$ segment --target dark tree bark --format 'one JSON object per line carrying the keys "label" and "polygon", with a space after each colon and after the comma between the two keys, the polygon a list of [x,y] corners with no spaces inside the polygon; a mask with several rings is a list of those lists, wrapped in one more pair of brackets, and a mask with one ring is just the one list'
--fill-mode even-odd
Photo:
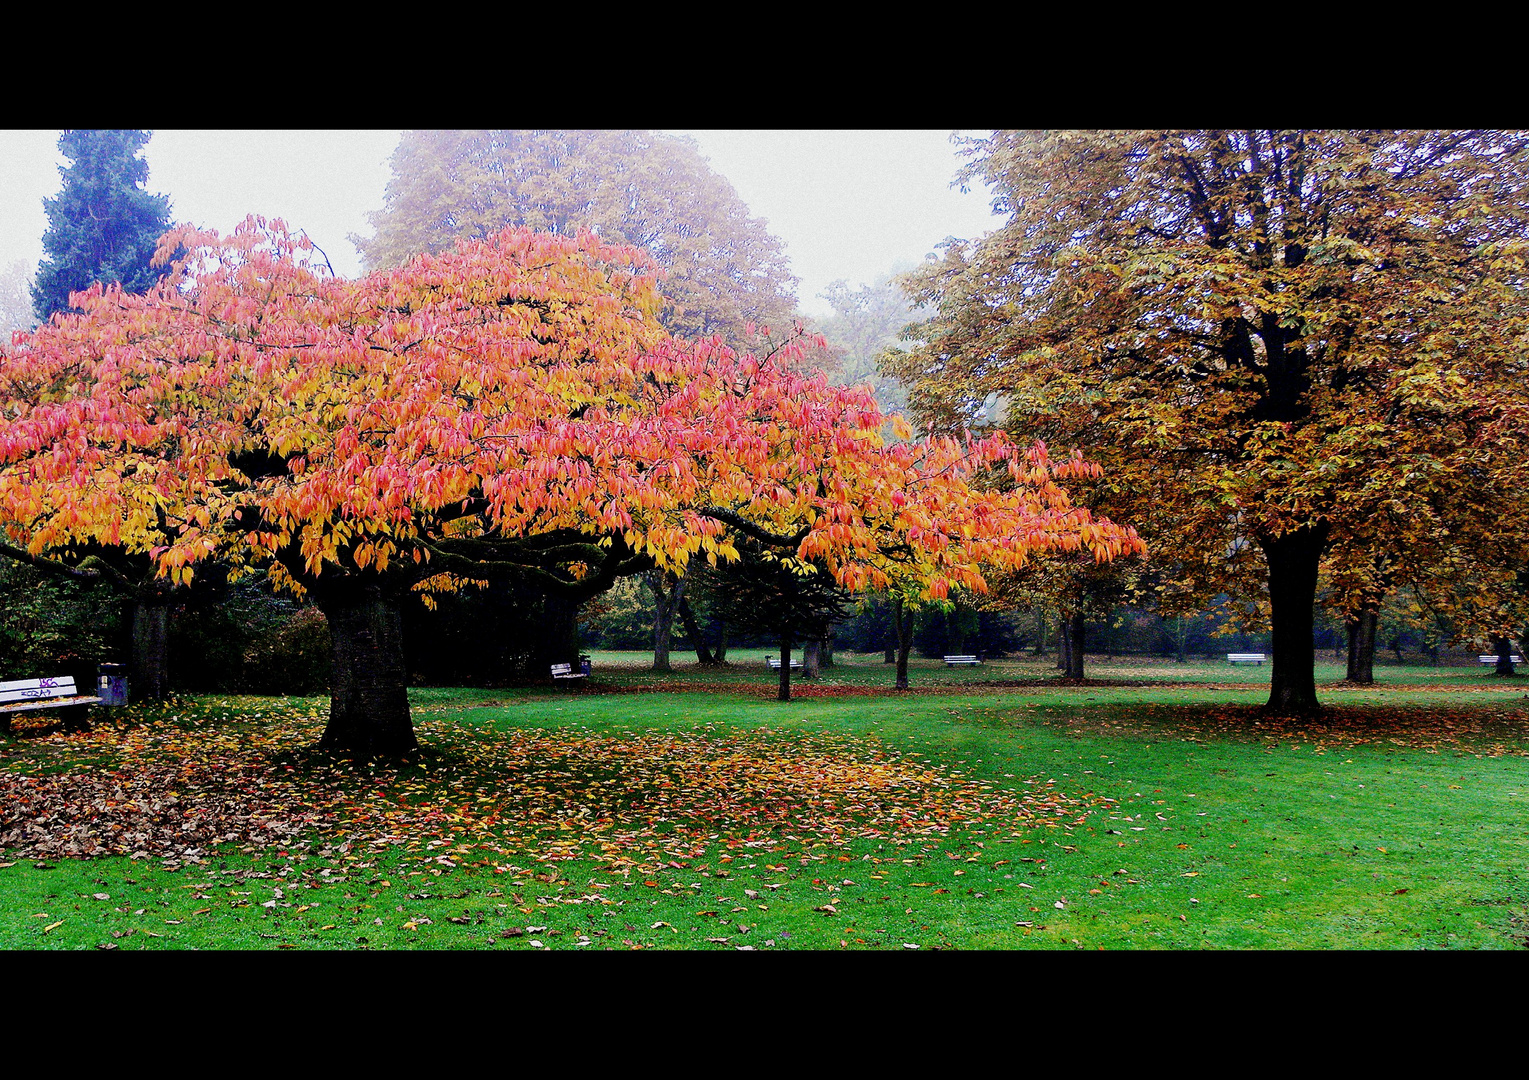
{"label": "dark tree bark", "polygon": [[893,624],[897,639],[897,653],[895,679],[895,690],[909,690],[908,660],[912,642],[912,612],[906,610],[901,596],[893,598]]}
{"label": "dark tree bark", "polygon": [[780,641],[780,662],[777,700],[781,702],[791,702],[790,682],[792,641],[789,636],[782,634]]}
{"label": "dark tree bark", "polygon": [[713,653],[715,664],[725,664],[728,646],[728,622],[724,619],[718,619],[718,643]]}
{"label": "dark tree bark", "polygon": [[820,672],[821,640],[815,637],[809,637],[804,644],[803,657],[803,679],[815,679],[819,677]]}
{"label": "dark tree bark", "polygon": [[134,700],[163,700],[169,693],[168,650],[169,604],[155,597],[135,599],[132,610],[131,627],[131,655],[129,673],[129,692]]}
{"label": "dark tree bark", "polygon": [[1515,667],[1511,660],[1512,654],[1510,641],[1506,637],[1493,635],[1489,639],[1497,657],[1494,675],[1511,677],[1515,675]]}
{"label": "dark tree bark", "polygon": [[682,594],[677,606],[686,633],[695,648],[698,663],[708,666],[715,665],[720,661],[708,649],[687,599]]}
{"label": "dark tree bark", "polygon": [[1346,681],[1370,686],[1374,682],[1373,669],[1377,622],[1377,612],[1373,607],[1360,610],[1356,618],[1346,621],[1348,640]]}
{"label": "dark tree bark", "polygon": [[1034,657],[1038,658],[1044,655],[1046,642],[1047,628],[1044,612],[1038,607],[1035,612],[1037,637],[1033,652]]}
{"label": "dark tree bark", "polygon": [[1300,715],[1320,711],[1314,684],[1314,607],[1319,562],[1330,528],[1326,523],[1304,527],[1276,537],[1258,537],[1268,563],[1272,634],[1271,689],[1266,711],[1280,715]]}
{"label": "dark tree bark", "polygon": [[535,673],[544,676],[548,675],[552,664],[568,663],[578,667],[579,641],[577,620],[579,603],[574,597],[550,591],[544,599],[543,609],[546,622],[542,652],[537,661],[539,670]]}
{"label": "dark tree bark", "polygon": [[668,673],[672,671],[670,663],[670,647],[673,621],[684,595],[686,580],[682,577],[673,581],[666,592],[666,573],[656,570],[648,574],[648,581],[655,597],[654,660],[652,671],[660,673]]}
{"label": "dark tree bark", "polygon": [[1065,677],[1068,670],[1071,647],[1070,646],[1069,621],[1065,616],[1059,617],[1057,642],[1057,656],[1056,667],[1063,672]]}
{"label": "dark tree bark", "polygon": [[1084,676],[1085,623],[1084,615],[1080,609],[1067,619],[1067,642],[1065,678],[1082,680]]}
{"label": "dark tree bark", "polygon": [[331,712],[319,749],[359,757],[404,755],[418,749],[408,703],[399,597],[376,581],[360,582],[342,579],[315,591],[315,600],[328,621],[332,641]]}

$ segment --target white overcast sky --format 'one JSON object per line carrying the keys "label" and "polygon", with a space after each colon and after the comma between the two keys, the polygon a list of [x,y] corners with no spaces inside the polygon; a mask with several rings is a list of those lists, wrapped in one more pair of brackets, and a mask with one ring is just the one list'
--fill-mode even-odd
{"label": "white overcast sky", "polygon": [[[817,296],[836,278],[857,285],[871,282],[900,265],[919,262],[947,237],[972,238],[996,226],[985,191],[962,193],[950,185],[961,162],[945,130],[690,130],[705,157],[784,243],[798,278],[801,310],[822,315],[830,310]],[[388,161],[401,133],[396,130],[330,131],[304,130],[157,130],[143,153],[150,167],[149,190],[171,196],[172,220],[227,231],[252,212],[304,229],[327,252],[337,272],[350,277],[360,272],[359,257],[347,235],[372,233],[367,214],[380,209],[390,173]],[[58,131],[0,130],[0,272],[19,260],[36,267],[46,223],[41,200],[60,190]]]}

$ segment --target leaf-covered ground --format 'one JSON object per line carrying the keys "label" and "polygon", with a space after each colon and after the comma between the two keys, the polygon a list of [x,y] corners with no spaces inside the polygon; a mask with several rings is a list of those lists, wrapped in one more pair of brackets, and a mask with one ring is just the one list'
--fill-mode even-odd
{"label": "leaf-covered ground", "polygon": [[436,865],[514,857],[549,862],[586,856],[616,872],[648,872],[673,861],[700,859],[737,843],[785,852],[844,845],[854,839],[937,837],[974,822],[1015,829],[1080,822],[1100,800],[1065,796],[1041,776],[1008,788],[966,778],[888,747],[825,734],[785,738],[769,733],[742,735],[713,730],[605,735],[577,729],[464,730],[441,718],[420,722],[420,740],[433,749],[415,765],[361,764],[305,751],[322,730],[310,707],[258,703],[258,725],[239,713],[240,706],[206,708],[188,700],[136,724],[107,724],[87,733],[46,737],[55,756],[91,759],[90,768],[0,772],[0,848],[17,857],[124,855],[174,860],[197,857],[225,842],[247,850],[289,846],[300,836],[362,852],[389,846],[433,851]]}
{"label": "leaf-covered ground", "polygon": [[1415,692],[1349,698],[1318,719],[1271,722],[1250,705],[1185,700],[1177,688],[952,688],[944,695],[823,696],[786,704],[693,684],[680,693],[424,690],[412,695],[425,753],[412,765],[359,765],[311,753],[328,703],[316,700],[202,698],[118,713],[87,734],[68,734],[29,719],[0,751],[0,945],[16,948],[674,948],[687,949],[1140,948],[1508,948],[1529,941],[1529,830],[1522,812],[1529,725],[1518,695],[1458,693],[1437,707]]}

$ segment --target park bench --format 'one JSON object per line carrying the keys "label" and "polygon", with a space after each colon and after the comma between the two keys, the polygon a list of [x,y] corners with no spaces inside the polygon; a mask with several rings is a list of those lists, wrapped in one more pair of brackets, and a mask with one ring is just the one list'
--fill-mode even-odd
{"label": "park bench", "polygon": [[[1481,654],[1477,658],[1482,665],[1491,666],[1495,666],[1498,662],[1498,655]],[[1517,655],[1509,655],[1509,662],[1512,664],[1519,664],[1523,662],[1521,657]]]}
{"label": "park bench", "polygon": [[104,698],[78,694],[73,676],[55,676],[0,682],[0,733],[9,733],[11,713],[47,709],[65,710],[66,727],[85,726],[89,705],[102,703]]}
{"label": "park bench", "polygon": [[943,660],[947,666],[970,665],[981,665],[981,660],[975,655],[945,655]]}
{"label": "park bench", "polygon": [[[779,670],[781,663],[779,659],[773,656],[766,656],[766,663],[771,670]],[[790,662],[790,666],[792,670],[798,670],[802,668],[802,662],[794,657]]]}
{"label": "park bench", "polygon": [[555,679],[579,679],[587,677],[588,673],[584,671],[574,671],[571,663],[562,663],[551,665],[551,676]]}
{"label": "park bench", "polygon": [[1253,663],[1261,665],[1266,661],[1266,654],[1260,653],[1227,653],[1227,659],[1230,664],[1247,663]]}

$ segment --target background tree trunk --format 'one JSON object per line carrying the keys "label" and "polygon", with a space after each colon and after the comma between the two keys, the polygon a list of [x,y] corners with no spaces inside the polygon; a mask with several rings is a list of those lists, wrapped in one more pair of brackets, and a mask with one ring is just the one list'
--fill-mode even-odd
{"label": "background tree trunk", "polygon": [[901,596],[893,600],[893,623],[897,638],[897,653],[895,679],[895,690],[909,690],[908,667],[908,659],[912,641],[912,613],[906,610]]}
{"label": "background tree trunk", "polygon": [[707,647],[688,601],[682,594],[677,606],[687,635],[693,644],[697,657],[698,662],[703,665],[715,665],[718,661]]}
{"label": "background tree trunk", "polygon": [[1265,710],[1281,715],[1305,714],[1320,711],[1314,684],[1314,608],[1319,561],[1330,528],[1325,524],[1297,529],[1277,537],[1258,537],[1268,565],[1272,632],[1271,692]]}
{"label": "background tree trunk", "polygon": [[820,672],[820,660],[821,644],[819,639],[815,637],[809,637],[804,644],[803,657],[803,670],[802,679],[817,679]]}
{"label": "background tree trunk", "polygon": [[1346,622],[1348,637],[1346,681],[1367,685],[1374,684],[1373,668],[1377,621],[1377,611],[1372,608],[1365,608],[1352,620]]}
{"label": "background tree trunk", "polygon": [[1082,679],[1084,675],[1085,621],[1084,613],[1080,610],[1070,616],[1067,621],[1067,640],[1065,678]]}
{"label": "background tree trunk", "polygon": [[162,700],[169,694],[168,654],[169,604],[152,599],[136,599],[133,605],[131,623],[131,654],[129,676],[129,692],[133,700]]}
{"label": "background tree trunk", "polygon": [[331,709],[329,721],[318,748],[350,756],[397,756],[418,750],[408,703],[399,601],[376,583],[341,582],[314,595],[328,622],[332,644]]}
{"label": "background tree trunk", "polygon": [[780,661],[777,700],[781,702],[789,702],[791,698],[790,682],[792,642],[788,635],[782,634],[780,641]]}
{"label": "background tree trunk", "polygon": [[673,621],[684,595],[685,581],[683,577],[673,581],[666,591],[667,573],[655,570],[649,573],[647,578],[655,599],[654,648],[654,661],[651,671],[669,674],[672,670],[670,663],[670,646]]}
{"label": "background tree trunk", "polygon": [[1065,674],[1068,669],[1070,650],[1069,622],[1065,616],[1058,616],[1057,655],[1056,667]]}
{"label": "background tree trunk", "polygon": [[1497,636],[1491,636],[1489,640],[1497,656],[1496,666],[1493,674],[1501,676],[1514,676],[1515,668],[1511,660],[1512,653],[1510,640],[1505,637]]}

